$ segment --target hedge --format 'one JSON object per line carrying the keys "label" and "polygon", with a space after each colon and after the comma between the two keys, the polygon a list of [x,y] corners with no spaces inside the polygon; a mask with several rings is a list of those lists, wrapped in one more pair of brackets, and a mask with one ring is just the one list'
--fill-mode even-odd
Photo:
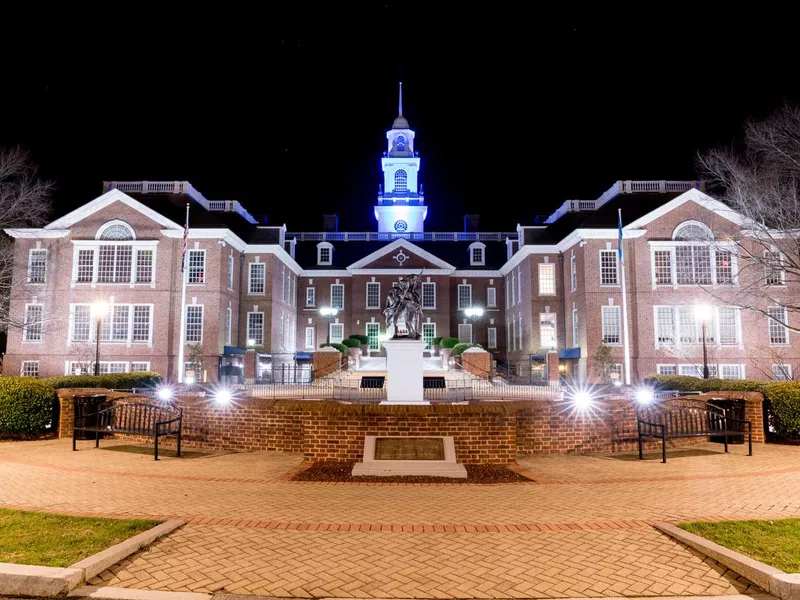
{"label": "hedge", "polygon": [[432,345],[439,346],[441,345],[441,341],[445,338],[441,337],[434,337],[432,340]]}
{"label": "hedge", "polygon": [[320,348],[328,347],[332,347],[339,351],[341,353],[347,353],[348,351],[347,346],[341,343],[325,343],[320,345]]}
{"label": "hedge", "polygon": [[139,372],[104,374],[98,376],[90,375],[77,375],[53,377],[42,380],[51,385],[54,389],[67,388],[97,388],[120,389],[143,388],[153,388],[162,382],[161,376],[154,372],[143,371]]}
{"label": "hedge", "polygon": [[350,334],[349,339],[357,340],[359,341],[359,345],[367,345],[369,342],[368,336],[359,334]]}
{"label": "hedge", "polygon": [[28,377],[0,377],[0,434],[21,434],[30,435],[42,431],[53,419],[55,403],[55,391],[53,387],[44,381]]}
{"label": "hedge", "polygon": [[800,438],[800,382],[784,382],[749,380],[738,380],[704,379],[694,377],[673,375],[653,375],[646,378],[645,382],[659,389],[685,391],[699,391],[703,392],[724,391],[738,391],[761,392],[767,401],[772,418],[771,423],[778,435],[790,438]]}
{"label": "hedge", "polygon": [[458,343],[453,347],[452,352],[452,356],[458,356],[462,354],[466,350],[470,348],[476,347],[481,348],[480,344],[472,343]]}
{"label": "hedge", "polygon": [[360,348],[362,344],[361,344],[360,340],[352,338],[348,338],[348,339],[343,340],[342,345],[343,345],[348,348]]}
{"label": "hedge", "polygon": [[454,347],[459,343],[458,338],[450,337],[446,337],[441,340],[440,344],[440,348],[445,348],[445,349]]}

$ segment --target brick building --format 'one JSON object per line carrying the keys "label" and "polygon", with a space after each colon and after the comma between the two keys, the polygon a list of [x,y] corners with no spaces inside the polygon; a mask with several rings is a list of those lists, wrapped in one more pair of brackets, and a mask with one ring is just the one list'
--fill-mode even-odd
{"label": "brick building", "polygon": [[[91,369],[97,332],[90,305],[98,300],[111,305],[100,329],[101,371],[153,370],[177,379],[181,323],[181,264],[186,205],[190,206],[186,267],[185,345],[201,344],[205,377],[215,381],[224,365],[241,366],[248,347],[260,354],[256,376],[279,356],[285,361],[303,360],[322,343],[358,334],[368,335],[371,354],[380,355],[385,330],[382,312],[387,292],[399,279],[413,273],[422,275],[423,335],[426,340],[445,335],[482,344],[501,362],[543,376],[543,356],[556,349],[564,374],[585,380],[595,378],[593,358],[601,343],[611,347],[612,369],[623,376],[622,274],[618,262],[618,209],[622,214],[632,380],[654,373],[698,374],[702,361],[701,326],[694,307],[699,303],[713,304],[705,335],[711,373],[728,378],[790,378],[797,358],[786,323],[788,316],[775,295],[796,293],[778,267],[766,278],[771,294],[756,297],[764,313],[737,309],[741,293],[761,285],[756,275],[738,271],[737,245],[730,240],[740,237],[744,220],[689,181],[618,181],[595,200],[568,200],[540,225],[518,225],[506,232],[480,232],[477,216],[467,215],[454,231],[426,232],[423,225],[427,214],[414,131],[402,114],[402,102],[381,161],[384,176],[374,208],[377,231],[340,232],[336,216],[326,216],[321,230],[260,224],[238,201],[209,201],[188,182],[105,182],[103,195],[40,229],[6,230],[16,240],[12,321],[25,324],[10,328],[4,365],[6,373],[47,376]],[[323,317],[321,308],[336,308],[336,316]]]}

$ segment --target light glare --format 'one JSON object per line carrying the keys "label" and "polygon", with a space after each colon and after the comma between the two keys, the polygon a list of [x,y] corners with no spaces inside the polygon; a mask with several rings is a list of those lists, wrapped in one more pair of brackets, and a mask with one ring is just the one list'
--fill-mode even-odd
{"label": "light glare", "polygon": [[171,388],[166,386],[158,389],[157,394],[158,398],[163,401],[167,401],[171,400],[173,396],[173,392]]}
{"label": "light glare", "polygon": [[232,401],[232,395],[230,391],[226,389],[219,389],[215,394],[214,398],[216,403],[222,405],[229,405]]}
{"label": "light glare", "polygon": [[650,404],[653,399],[653,393],[651,389],[645,388],[641,388],[636,391],[635,398],[638,403],[643,404]]}

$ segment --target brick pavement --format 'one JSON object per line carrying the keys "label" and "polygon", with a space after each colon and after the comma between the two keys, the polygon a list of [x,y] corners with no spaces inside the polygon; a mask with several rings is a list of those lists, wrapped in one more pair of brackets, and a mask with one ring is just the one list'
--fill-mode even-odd
{"label": "brick pavement", "polygon": [[113,586],[294,596],[450,598],[729,594],[745,591],[748,586],[649,527],[653,521],[703,518],[783,517],[800,515],[800,448],[757,445],[755,457],[748,458],[741,447],[733,447],[731,454],[677,455],[666,465],[604,457],[528,457],[519,461],[541,483],[483,486],[459,485],[321,485],[287,481],[284,474],[301,463],[301,456],[261,453],[228,454],[187,460],[167,459],[156,463],[148,456],[93,449],[88,441],[74,454],[66,442],[0,443],[0,505],[78,514],[118,516],[184,517],[190,524],[97,578]]}

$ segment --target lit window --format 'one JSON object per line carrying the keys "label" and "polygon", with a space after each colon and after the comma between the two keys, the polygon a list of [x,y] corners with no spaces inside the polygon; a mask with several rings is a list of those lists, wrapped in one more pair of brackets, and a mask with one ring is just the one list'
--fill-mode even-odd
{"label": "lit window", "polygon": [[471,284],[458,284],[458,309],[460,310],[472,307],[472,288]]}
{"label": "lit window", "polygon": [[601,309],[602,327],[603,343],[610,345],[617,345],[621,344],[621,307],[617,306],[603,306]]}
{"label": "lit window", "polygon": [[487,345],[489,349],[497,349],[497,329],[494,327],[489,327],[487,330]]}
{"label": "lit window", "polygon": [[[541,263],[538,265],[539,281],[539,295],[556,295],[556,280],[555,263]],[[520,284],[520,302],[522,299],[521,294],[522,290]]]}
{"label": "lit window", "polygon": [[376,282],[368,282],[366,285],[366,308],[380,308],[380,283]]}
{"label": "lit window", "polygon": [[766,272],[765,279],[766,285],[772,286],[779,285],[785,285],[785,279],[786,273],[784,268],[785,260],[785,256],[780,252],[768,250],[764,250],[764,261]]}
{"label": "lit window", "polygon": [[35,249],[29,251],[28,276],[28,283],[46,283],[47,249]]}
{"label": "lit window", "polygon": [[497,306],[496,292],[496,288],[492,287],[487,287],[487,307],[493,308]]}
{"label": "lit window", "polygon": [[433,338],[436,337],[436,323],[422,323],[422,337],[426,344],[425,349],[431,349],[433,342]]}
{"label": "lit window", "polygon": [[677,365],[672,365],[661,364],[657,366],[657,373],[661,375],[677,375]]}
{"label": "lit window", "polygon": [[137,250],[136,267],[136,283],[151,283],[153,279],[153,250],[147,249]]}
{"label": "lit window", "polygon": [[394,177],[394,192],[406,192],[408,188],[407,187],[407,174],[405,170],[400,169],[395,172]]}
{"label": "lit window", "polygon": [[305,328],[305,346],[307,349],[311,349],[315,348],[315,330],[313,326]]}
{"label": "lit window", "polygon": [[577,277],[576,260],[576,256],[572,253],[570,260],[570,290],[575,291],[577,287]]}
{"label": "lit window", "polygon": [[205,284],[205,250],[188,250],[188,284]]}
{"label": "lit window", "polygon": [[204,307],[201,305],[192,305],[187,306],[186,321],[186,343],[201,343],[203,339],[203,311]]}
{"label": "lit window", "polygon": [[366,334],[368,339],[369,349],[371,351],[380,351],[380,324],[371,322],[366,324]]}
{"label": "lit window", "polygon": [[656,285],[667,285],[672,284],[672,252],[669,250],[654,250],[654,257],[655,281]]}
{"label": "lit window", "polygon": [[27,304],[25,307],[25,315],[23,329],[23,341],[42,341],[43,335],[43,304]]}
{"label": "lit window", "polygon": [[248,312],[247,331],[247,346],[263,346],[264,336],[264,312]]}
{"label": "lit window", "polygon": [[341,343],[344,338],[344,324],[340,323],[330,323],[330,343]]}
{"label": "lit window", "polygon": [[344,309],[344,284],[331,284],[331,307],[338,309]]}
{"label": "lit window", "polygon": [[422,282],[422,309],[436,309],[436,282]]}
{"label": "lit window", "polygon": [[618,254],[617,250],[600,250],[600,269],[601,285],[619,285],[617,258],[618,260]]}
{"label": "lit window", "polygon": [[770,307],[767,310],[768,320],[769,343],[772,345],[788,345],[789,341],[787,324],[788,318],[786,307]]}
{"label": "lit window", "polygon": [[249,275],[248,294],[265,294],[265,275],[266,263],[249,263]]}
{"label": "lit window", "polygon": [[572,335],[573,347],[579,347],[579,318],[577,309],[573,309],[572,314]]}
{"label": "lit window", "polygon": [[772,364],[771,367],[772,374],[774,379],[781,381],[788,381],[792,380],[792,369],[791,365],[787,364]]}
{"label": "lit window", "polygon": [[540,347],[547,349],[557,348],[556,323],[556,313],[540,313]]}
{"label": "lit window", "polygon": [[39,363],[38,359],[33,361],[23,361],[21,368],[21,376],[26,377],[31,377],[38,378],[39,374]]}
{"label": "lit window", "polygon": [[315,287],[306,287],[306,306],[315,306]]}

